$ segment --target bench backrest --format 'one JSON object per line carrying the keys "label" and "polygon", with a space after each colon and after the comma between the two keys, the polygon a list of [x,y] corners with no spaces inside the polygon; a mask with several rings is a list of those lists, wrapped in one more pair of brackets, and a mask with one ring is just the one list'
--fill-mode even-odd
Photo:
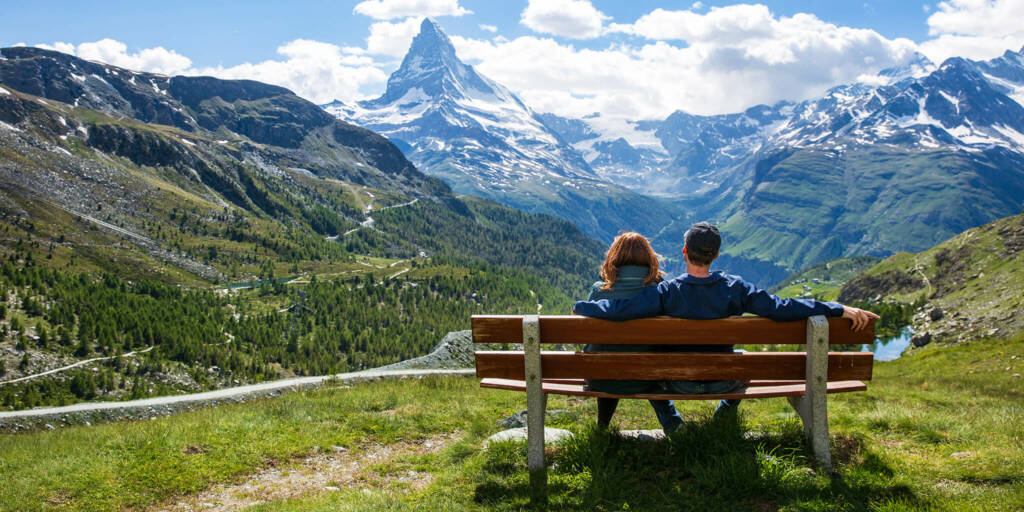
{"label": "bench backrest", "polygon": [[[666,317],[659,317],[617,322],[577,316],[539,316],[541,344],[779,344],[806,344],[807,320],[779,322],[759,317],[735,317],[711,320],[690,320]],[[473,343],[522,343],[522,315],[473,315],[472,320]],[[849,319],[829,318],[829,344],[871,344],[874,339],[874,323],[861,331],[851,331]]]}
{"label": "bench backrest", "polygon": [[[807,354],[802,352],[694,353],[620,352],[582,353],[552,351],[540,353],[541,373],[544,379],[607,379],[686,380],[750,379],[795,382],[804,380],[807,373]],[[763,318],[745,317],[710,320],[687,320],[661,317],[618,322],[571,316],[542,316],[538,318],[540,344],[655,344],[659,345],[718,344],[808,344],[808,321],[778,322]],[[480,316],[472,317],[473,343],[519,343],[523,341],[524,324],[522,316]],[[477,377],[523,380],[527,373],[524,353],[520,351],[477,351],[476,356]],[[828,381],[870,380],[874,356],[869,352],[828,352],[825,373]],[[874,340],[874,323],[861,331],[851,331],[849,319],[829,319],[827,332],[822,333],[828,344],[867,344]]]}

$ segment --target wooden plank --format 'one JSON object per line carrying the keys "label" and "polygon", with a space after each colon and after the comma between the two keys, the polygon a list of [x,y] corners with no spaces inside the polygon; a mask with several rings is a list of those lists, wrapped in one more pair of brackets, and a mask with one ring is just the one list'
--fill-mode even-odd
{"label": "wooden plank", "polygon": [[[585,390],[582,385],[551,383],[543,382],[543,393],[577,396],[605,398],[671,400],[705,400],[762,398],[796,396],[804,395],[805,389],[803,384],[749,387],[739,392],[724,394],[687,395],[671,394],[649,394],[619,395]],[[485,388],[518,391],[525,391],[525,384],[523,380],[500,379],[489,378],[481,380],[481,387]],[[827,390],[828,394],[846,392],[863,391],[868,388],[862,381],[839,381],[828,383]]]}
{"label": "wooden plank", "polygon": [[[735,317],[712,320],[691,320],[663,317],[616,322],[577,316],[540,316],[541,343],[556,344],[804,344],[806,340],[806,321],[780,322],[758,317]],[[474,315],[472,319],[473,342],[478,343],[522,343],[522,316]],[[868,344],[874,342],[874,322],[861,331],[851,331],[851,320],[839,318],[829,318],[830,344]]]}
{"label": "wooden plank", "polygon": [[[541,354],[543,376],[549,379],[578,378],[601,379],[678,380],[748,380],[757,379],[780,380],[804,380],[806,368],[806,355],[802,352],[720,353],[591,353],[546,351]],[[523,353],[518,351],[479,351],[475,353],[477,378],[496,378],[522,380],[524,376]],[[857,380],[870,380],[874,355],[869,352],[829,352],[828,357],[828,378],[834,381]]]}
{"label": "wooden plank", "polygon": [[[769,386],[787,385],[796,384],[804,384],[805,380],[752,380],[748,383],[748,387]],[[543,379],[543,382],[548,383],[583,385],[585,384],[585,379]]]}

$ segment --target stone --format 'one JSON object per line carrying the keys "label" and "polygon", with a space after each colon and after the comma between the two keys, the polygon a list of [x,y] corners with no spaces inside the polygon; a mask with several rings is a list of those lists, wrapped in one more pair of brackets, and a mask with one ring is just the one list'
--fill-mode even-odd
{"label": "stone", "polygon": [[1016,373],[1012,375],[1012,378],[1021,378],[1021,374],[1017,373]]}
{"label": "stone", "polygon": [[[485,442],[485,447],[492,442],[510,441],[526,441],[527,437],[527,429],[523,427],[521,428],[513,428],[499,432],[489,437]],[[556,444],[564,440],[572,438],[574,434],[568,430],[545,427],[544,432],[545,443],[549,443]]]}
{"label": "stone", "polygon": [[924,332],[913,335],[911,339],[911,343],[916,347],[922,347],[926,345],[931,342],[932,338],[931,334],[927,332]]}
{"label": "stone", "polygon": [[[526,427],[528,415],[528,411],[524,409],[505,418],[497,422],[497,426],[507,429]],[[558,409],[547,410],[545,415],[546,421],[569,414],[570,411]]]}
{"label": "stone", "polygon": [[941,320],[944,316],[944,311],[940,308],[937,307],[932,309],[929,313],[929,317],[932,321],[936,321]]}
{"label": "stone", "polygon": [[502,428],[509,429],[525,427],[527,418],[527,410],[524,409],[505,418],[498,421],[497,425]]}
{"label": "stone", "polygon": [[622,430],[618,432],[619,436],[626,438],[630,438],[647,441],[664,439],[666,437],[662,429],[648,429],[646,430]]}

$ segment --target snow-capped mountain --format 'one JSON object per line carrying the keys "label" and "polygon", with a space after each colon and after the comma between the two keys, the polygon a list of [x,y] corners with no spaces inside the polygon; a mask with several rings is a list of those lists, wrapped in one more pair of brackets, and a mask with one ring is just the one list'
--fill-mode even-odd
{"label": "snow-capped mountain", "polygon": [[614,185],[599,176],[575,149],[509,90],[479,73],[458,59],[451,41],[436,22],[425,19],[399,69],[389,77],[386,92],[378,99],[351,104],[335,101],[322,107],[342,119],[370,129],[388,137],[423,171],[442,178],[458,192],[480,195],[532,212],[548,213],[571,220],[592,236],[608,239],[622,229],[657,229],[671,221],[666,211],[651,211],[648,198]]}
{"label": "snow-capped mountain", "polygon": [[[954,57],[937,68],[919,57],[901,68],[880,72],[883,84],[860,83],[835,87],[820,99],[761,108],[761,116],[722,116],[687,132],[694,124],[664,122],[659,129],[663,135],[675,126],[683,143],[664,173],[676,176],[681,187],[675,191],[701,216],[720,220],[727,238],[732,238],[730,255],[763,260],[792,271],[814,262],[854,254],[885,256],[899,250],[921,250],[961,231],[1022,210],[1024,200],[1024,108],[1015,99],[1024,89],[1024,68],[1020,53],[1010,51],[1000,58],[982,63]],[[684,114],[676,114],[668,119],[688,120]],[[746,131],[734,129],[739,119]],[[673,233],[662,238],[671,242]]]}

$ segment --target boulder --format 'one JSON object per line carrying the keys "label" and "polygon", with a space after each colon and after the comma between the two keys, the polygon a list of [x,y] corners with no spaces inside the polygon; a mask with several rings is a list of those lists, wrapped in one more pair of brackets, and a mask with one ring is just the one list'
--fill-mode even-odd
{"label": "boulder", "polygon": [[944,311],[940,308],[937,307],[932,309],[929,313],[929,317],[932,321],[936,321],[941,320],[944,316]]}
{"label": "boulder", "polygon": [[[489,437],[485,443],[485,447],[492,442],[509,441],[526,441],[527,437],[527,429],[524,427],[505,430],[497,433]],[[573,433],[567,430],[554,428],[544,427],[544,434],[545,443],[551,443],[556,444],[560,442],[573,437]]]}
{"label": "boulder", "polygon": [[911,339],[911,343],[916,347],[922,347],[926,345],[931,342],[932,338],[932,333],[924,332],[913,335]]}

